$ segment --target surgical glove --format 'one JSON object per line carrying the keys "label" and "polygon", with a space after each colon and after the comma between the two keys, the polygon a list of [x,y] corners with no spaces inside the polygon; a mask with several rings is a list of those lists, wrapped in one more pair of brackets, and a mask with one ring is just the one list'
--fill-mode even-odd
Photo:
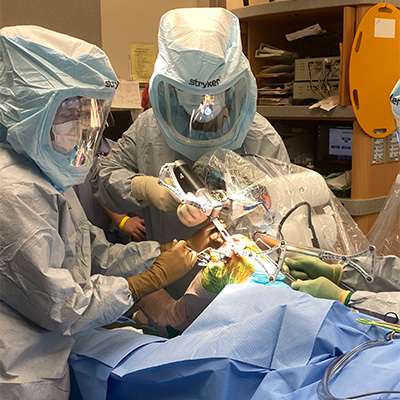
{"label": "surgical glove", "polygon": [[209,247],[217,249],[223,244],[223,240],[219,232],[216,228],[214,224],[208,224],[194,233],[187,241],[187,246],[196,251],[199,252]]}
{"label": "surgical glove", "polygon": [[149,294],[167,286],[173,283],[185,275],[188,271],[192,269],[197,259],[197,255],[188,249],[185,241],[180,241],[170,249],[160,254],[156,259],[150,269],[139,274],[127,278],[128,283],[134,299],[136,301]]}
{"label": "surgical glove", "polygon": [[206,221],[207,217],[199,208],[185,204],[182,204],[178,206],[177,213],[179,220],[185,225],[189,227],[193,227],[201,224]]}
{"label": "surgical glove", "polygon": [[160,247],[160,251],[161,253],[169,250],[177,244],[178,242],[175,238],[173,241],[165,244],[161,244]]}
{"label": "surgical glove", "polygon": [[298,279],[291,284],[292,289],[307,293],[315,297],[328,299],[337,300],[344,304],[348,302],[348,296],[353,293],[349,292],[351,291],[341,289],[334,283],[325,277],[318,277],[318,278],[310,280],[303,281]]}
{"label": "surgical glove", "polygon": [[340,264],[328,264],[316,257],[303,255],[300,255],[293,258],[286,258],[285,261],[290,270],[290,274],[297,279],[312,279],[320,277],[325,277],[337,284],[340,282],[342,276],[343,268]]}
{"label": "surgical glove", "polygon": [[202,272],[201,278],[201,282],[204,288],[209,291],[215,293],[219,293],[227,284],[242,283],[248,280],[248,279],[256,270],[253,264],[247,261],[245,257],[234,254],[230,261],[227,263],[220,261],[213,261],[209,262]]}
{"label": "surgical glove", "polygon": [[171,211],[176,210],[180,202],[178,198],[171,192],[167,188],[163,186],[158,183],[158,178],[150,176],[135,176],[131,182],[131,190],[132,194],[138,201],[147,200],[151,201],[153,205],[162,211]]}

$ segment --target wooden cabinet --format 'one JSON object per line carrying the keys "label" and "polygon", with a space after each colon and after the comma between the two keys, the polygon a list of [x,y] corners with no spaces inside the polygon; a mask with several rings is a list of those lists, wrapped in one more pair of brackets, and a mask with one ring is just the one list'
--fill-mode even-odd
{"label": "wooden cabinet", "polygon": [[[261,43],[266,43],[270,45],[292,51],[298,52],[299,41],[287,42],[285,35],[318,23],[324,29],[340,36],[342,45],[341,58],[341,74],[339,99],[341,105],[328,112],[318,109],[310,109],[306,106],[259,106],[257,111],[273,122],[277,120],[302,121],[306,120],[323,121],[351,121],[353,129],[352,181],[351,198],[342,202],[353,216],[363,232],[367,233],[373,224],[378,214],[379,207],[383,202],[400,170],[400,162],[385,162],[378,164],[371,164],[371,153],[373,149],[373,139],[362,130],[356,119],[350,102],[348,73],[351,48],[357,27],[365,13],[378,2],[370,0],[288,0],[238,8],[231,11],[240,19],[244,51],[249,59],[252,69],[255,74],[262,69],[262,59],[255,58],[255,52]],[[400,8],[400,0],[390,0],[386,2]]]}

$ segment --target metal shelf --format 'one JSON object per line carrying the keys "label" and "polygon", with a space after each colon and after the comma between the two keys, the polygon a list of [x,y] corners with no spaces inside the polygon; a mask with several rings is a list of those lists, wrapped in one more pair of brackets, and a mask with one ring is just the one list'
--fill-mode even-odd
{"label": "metal shelf", "polygon": [[[293,0],[283,1],[247,6],[232,10],[232,11],[239,19],[243,21],[251,19],[259,19],[271,17],[275,17],[280,14],[294,13],[299,12],[314,12],[317,10],[324,10],[328,12],[333,9],[341,9],[347,6],[370,5],[372,6],[378,3],[376,0]],[[388,0],[385,2],[400,8],[400,0]]]}
{"label": "metal shelf", "polygon": [[296,120],[300,119],[323,120],[353,120],[355,117],[354,112],[351,106],[339,106],[329,111],[330,112],[320,109],[311,109],[307,106],[295,106],[286,105],[282,106],[258,106],[257,111],[266,118],[283,119],[291,119]]}

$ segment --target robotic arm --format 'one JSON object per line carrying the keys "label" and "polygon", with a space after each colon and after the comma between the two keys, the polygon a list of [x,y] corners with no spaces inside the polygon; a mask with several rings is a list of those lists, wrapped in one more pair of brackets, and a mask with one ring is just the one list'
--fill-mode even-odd
{"label": "robotic arm", "polygon": [[[184,161],[178,160],[173,163],[164,164],[161,168],[159,176],[159,184],[169,189],[181,202],[198,208],[209,217],[221,234],[226,243],[222,246],[221,250],[206,249],[198,254],[198,259],[205,265],[210,259],[210,251],[222,260],[236,254],[252,259],[256,258],[266,273],[270,282],[274,282],[279,272],[283,272],[289,280],[295,280],[282,269],[287,252],[309,255],[325,260],[334,260],[345,263],[358,271],[369,283],[373,281],[376,251],[374,245],[359,254],[343,255],[313,247],[290,244],[283,240],[280,241],[267,235],[263,232],[256,232],[253,238],[253,243],[259,252],[255,253],[244,250],[239,242],[234,240],[219,220],[221,212],[225,213],[231,210],[233,201],[229,198],[224,190],[208,190],[197,176]],[[369,274],[352,260],[366,255],[371,258],[371,265]],[[172,185],[167,182],[167,178],[171,179]]]}
{"label": "robotic arm", "polygon": [[[365,250],[359,253],[350,255],[342,255],[321,249],[298,245],[290,244],[283,241],[280,244],[285,245],[286,252],[312,256],[320,259],[324,261],[330,260],[334,260],[340,263],[344,263],[353,268],[363,276],[368,283],[374,282],[374,272],[376,253],[375,246],[371,245]],[[253,239],[258,246],[262,249],[268,249],[276,246],[279,242],[278,240],[268,236],[261,232],[256,232],[253,237]],[[365,256],[370,256],[370,273],[367,272],[355,262],[353,260]]]}
{"label": "robotic arm", "polygon": [[[270,282],[274,282],[279,272],[283,271],[282,267],[285,257],[285,249],[283,245],[279,243],[263,251],[256,246],[258,253],[252,252],[244,249],[242,243],[231,236],[219,220],[220,214],[230,212],[232,200],[228,198],[224,190],[212,190],[207,189],[197,176],[188,166],[183,160],[178,160],[173,163],[164,164],[161,168],[159,176],[159,184],[167,188],[180,200],[182,204],[187,204],[199,208],[203,213],[209,217],[212,222],[216,227],[225,241],[225,244],[218,250],[207,248],[198,254],[198,259],[200,264],[205,265],[210,261],[212,253],[213,258],[217,258],[222,261],[232,257],[235,254],[247,257],[262,267],[267,275]],[[169,178],[172,184],[167,183]]]}

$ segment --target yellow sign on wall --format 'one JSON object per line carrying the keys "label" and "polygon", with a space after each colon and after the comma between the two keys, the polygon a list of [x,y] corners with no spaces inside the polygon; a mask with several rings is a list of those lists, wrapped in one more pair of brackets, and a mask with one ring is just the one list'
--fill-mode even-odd
{"label": "yellow sign on wall", "polygon": [[155,59],[155,45],[130,44],[130,55],[131,75],[131,79],[137,81],[141,83],[148,83],[150,79],[153,72]]}

